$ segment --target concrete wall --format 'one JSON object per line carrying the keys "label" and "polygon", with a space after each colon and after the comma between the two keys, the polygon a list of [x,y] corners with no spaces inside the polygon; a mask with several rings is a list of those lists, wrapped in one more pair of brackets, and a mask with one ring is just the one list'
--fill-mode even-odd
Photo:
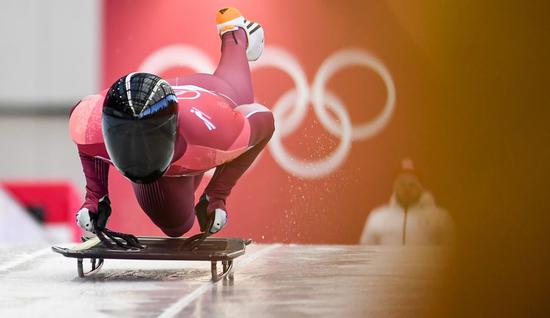
{"label": "concrete wall", "polygon": [[72,181],[78,186],[84,186],[84,180],[78,156],[76,152],[76,147],[71,140],[68,131],[68,121],[66,117],[19,116],[10,116],[8,117],[0,117],[0,144],[2,148],[0,159],[0,180],[18,180],[23,179],[27,180],[44,179],[67,179]]}
{"label": "concrete wall", "polygon": [[78,1],[68,0],[6,0],[1,2],[0,15],[0,69],[3,73],[0,77],[0,104],[5,107],[21,106],[46,107],[56,103],[62,104],[73,101],[97,89],[100,73],[99,62],[101,45],[100,41],[101,27],[100,13],[101,1],[89,0]]}

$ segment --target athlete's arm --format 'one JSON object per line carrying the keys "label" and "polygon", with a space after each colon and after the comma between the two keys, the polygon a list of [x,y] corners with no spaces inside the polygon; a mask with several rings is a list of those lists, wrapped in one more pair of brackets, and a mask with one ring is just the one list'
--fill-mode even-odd
{"label": "athlete's arm", "polygon": [[79,147],[79,153],[86,181],[86,193],[84,202],[76,215],[76,222],[85,231],[93,232],[97,229],[104,229],[110,214],[110,202],[108,196],[108,178],[109,164],[100,159],[91,156],[84,153]]}
{"label": "athlete's arm", "polygon": [[99,156],[109,158],[103,145],[103,140],[101,132],[101,110],[104,97],[104,93],[101,94],[91,95],[84,98],[73,107],[70,114],[69,123],[71,138],[77,146],[84,173],[86,180],[86,197],[82,208],[87,208],[93,212],[97,211],[97,205],[100,199],[107,194],[107,181],[109,165],[106,161],[94,157]]}
{"label": "athlete's arm", "polygon": [[84,153],[79,148],[79,153],[86,181],[86,193],[85,200],[81,208],[88,208],[89,211],[96,212],[99,200],[108,194],[108,180],[109,164],[103,160],[91,156]]}

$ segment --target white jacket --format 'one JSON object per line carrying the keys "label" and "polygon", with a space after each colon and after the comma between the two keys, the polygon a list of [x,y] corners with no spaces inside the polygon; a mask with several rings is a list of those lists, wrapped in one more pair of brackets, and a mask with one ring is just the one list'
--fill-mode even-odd
{"label": "white jacket", "polygon": [[[428,192],[424,191],[419,201],[408,209],[406,220],[405,239],[405,245],[434,245],[447,244],[451,243],[453,236],[453,222],[447,211],[437,206],[436,205],[432,195]],[[405,221],[405,213],[403,207],[398,204],[394,194],[391,198],[389,204],[376,208],[369,214],[359,244],[388,245],[403,245],[403,229]]]}

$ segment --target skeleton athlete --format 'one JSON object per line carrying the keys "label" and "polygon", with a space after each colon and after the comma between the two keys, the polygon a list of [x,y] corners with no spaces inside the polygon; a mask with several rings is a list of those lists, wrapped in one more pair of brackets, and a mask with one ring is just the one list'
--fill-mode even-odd
{"label": "skeleton athlete", "polygon": [[[180,77],[168,82],[155,75],[146,73],[131,73],[117,80],[110,88],[98,94],[85,97],[73,109],[70,116],[71,137],[77,146],[86,180],[86,198],[77,216],[77,223],[82,229],[93,232],[104,228],[110,213],[110,202],[108,196],[108,171],[111,163],[131,182],[135,195],[141,207],[153,222],[167,235],[173,237],[181,236],[192,228],[196,213],[202,232],[217,233],[227,223],[226,200],[238,180],[266,145],[274,131],[274,119],[269,109],[254,102],[250,71],[248,62],[258,60],[263,50],[264,36],[263,29],[259,24],[246,20],[235,7],[218,10],[216,20],[221,40],[221,59],[214,74],[196,74]],[[216,167],[214,174],[195,207],[194,194],[205,171]]]}

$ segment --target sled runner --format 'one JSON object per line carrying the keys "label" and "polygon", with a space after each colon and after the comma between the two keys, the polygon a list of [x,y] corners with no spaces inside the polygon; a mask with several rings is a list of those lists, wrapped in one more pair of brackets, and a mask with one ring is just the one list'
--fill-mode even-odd
{"label": "sled runner", "polygon": [[[212,281],[216,282],[224,278],[231,280],[234,278],[232,268],[234,259],[244,254],[246,245],[250,244],[250,240],[246,241],[239,238],[203,238],[198,244],[190,245],[190,240],[183,238],[145,237],[137,237],[142,248],[129,248],[123,249],[113,245],[108,247],[97,236],[75,246],[69,248],[53,246],[52,250],[67,257],[76,258],[79,277],[85,277],[98,272],[104,263],[105,259],[161,260],[198,261],[211,261],[211,267]],[[83,264],[85,259],[91,259],[91,270],[85,273]],[[222,263],[222,273],[218,272],[217,266],[218,262]]]}

